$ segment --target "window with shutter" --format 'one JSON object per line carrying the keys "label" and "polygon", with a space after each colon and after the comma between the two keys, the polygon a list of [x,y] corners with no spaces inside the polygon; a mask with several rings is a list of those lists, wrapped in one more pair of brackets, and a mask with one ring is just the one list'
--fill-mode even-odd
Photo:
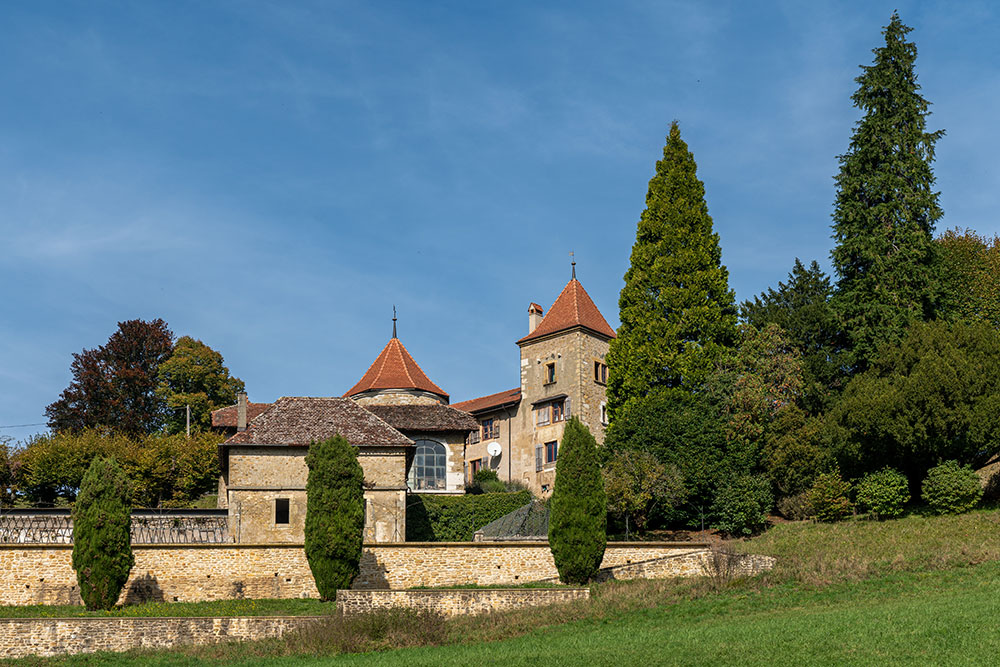
{"label": "window with shutter", "polygon": [[536,453],[536,472],[542,471],[543,465],[544,449],[542,445],[537,445],[535,455]]}

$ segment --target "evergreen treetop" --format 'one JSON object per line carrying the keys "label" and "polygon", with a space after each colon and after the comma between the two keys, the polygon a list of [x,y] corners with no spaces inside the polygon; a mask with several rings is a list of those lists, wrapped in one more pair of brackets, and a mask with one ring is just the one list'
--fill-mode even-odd
{"label": "evergreen treetop", "polygon": [[864,114],[855,127],[847,153],[839,157],[841,169],[836,179],[837,193],[833,222],[835,247],[831,255],[838,278],[838,291],[833,304],[852,345],[852,364],[856,370],[866,369],[880,341],[899,342],[908,323],[933,318],[939,289],[934,273],[935,247],[931,236],[936,222],[942,215],[931,166],[935,143],[944,131],[926,132],[929,103],[920,95],[914,65],[918,49],[904,38],[910,30],[895,12],[884,31],[885,45],[874,50],[875,58],[856,80],[859,85],[851,100]]}
{"label": "evergreen treetop", "polygon": [[646,205],[637,227],[636,239],[619,301],[621,325],[607,355],[610,374],[608,388],[609,408],[613,417],[628,401],[646,396],[652,389],[679,387],[695,389],[707,375],[721,352],[735,337],[736,313],[734,294],[728,286],[728,272],[721,262],[721,250],[706,203],[704,185],[697,177],[695,160],[681,136],[678,123],[674,120],[647,192]]}

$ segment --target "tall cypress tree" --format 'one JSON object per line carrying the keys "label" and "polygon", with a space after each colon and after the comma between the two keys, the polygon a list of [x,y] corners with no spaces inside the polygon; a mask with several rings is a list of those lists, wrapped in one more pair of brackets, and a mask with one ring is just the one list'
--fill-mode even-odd
{"label": "tall cypress tree", "polygon": [[641,216],[619,303],[621,324],[617,338],[610,343],[609,362],[608,404],[613,418],[630,400],[642,398],[653,389],[679,387],[694,390],[709,373],[720,353],[735,338],[736,312],[734,293],[729,289],[727,269],[721,264],[721,250],[704,197],[704,185],[696,176],[696,163],[674,120],[646,196],[646,207]]}
{"label": "tall cypress tree", "polygon": [[884,31],[885,45],[874,50],[875,59],[856,80],[859,86],[851,99],[865,113],[855,127],[848,151],[841,156],[833,224],[836,246],[831,254],[838,279],[838,289],[833,304],[852,348],[851,361],[855,372],[867,368],[880,342],[899,342],[908,323],[933,318],[939,291],[934,269],[935,247],[932,236],[935,223],[942,215],[931,166],[935,144],[944,131],[927,132],[925,122],[929,104],[920,94],[914,67],[917,51],[915,44],[904,40],[909,29],[894,12]]}
{"label": "tall cypress tree", "polygon": [[321,600],[335,600],[337,590],[349,588],[353,579],[359,572],[363,546],[364,514],[364,473],[358,461],[356,449],[341,435],[335,435],[327,440],[311,443],[305,462],[309,469],[306,486],[307,504],[304,532],[304,548]]}
{"label": "tall cypress tree", "polygon": [[587,427],[574,416],[566,424],[560,445],[554,490],[550,501],[549,542],[555,564],[563,583],[585,584],[599,571],[606,547],[606,529],[607,501],[604,483],[599,466],[596,440]]}
{"label": "tall cypress tree", "polygon": [[80,484],[80,489],[72,511],[73,527],[72,565],[76,573],[82,599],[89,610],[110,610],[117,601],[134,563],[130,534],[131,510],[128,498],[128,480],[122,468],[113,459],[97,456],[91,463]]}

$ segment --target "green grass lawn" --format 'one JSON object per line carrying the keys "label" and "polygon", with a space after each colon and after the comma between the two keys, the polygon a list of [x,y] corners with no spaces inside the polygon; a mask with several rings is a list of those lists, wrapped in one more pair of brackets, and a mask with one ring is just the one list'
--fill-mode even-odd
{"label": "green grass lawn", "polygon": [[[957,517],[912,517],[881,523],[860,521],[829,525],[801,523],[777,526],[763,536],[737,545],[741,550],[778,556],[775,571],[754,579],[722,582],[705,579],[611,582],[594,586],[592,600],[481,617],[464,617],[448,621],[406,613],[348,620],[331,617],[330,624],[289,640],[178,649],[174,651],[74,657],[57,661],[29,660],[25,664],[113,665],[278,664],[468,665],[477,663],[583,665],[682,664],[738,663],[743,664],[992,664],[1000,661],[1000,511],[982,510]],[[339,651],[382,651],[336,655]]]}

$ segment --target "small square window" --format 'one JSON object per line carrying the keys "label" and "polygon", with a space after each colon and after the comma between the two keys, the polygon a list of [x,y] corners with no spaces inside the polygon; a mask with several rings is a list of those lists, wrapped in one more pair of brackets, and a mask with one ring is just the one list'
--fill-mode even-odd
{"label": "small square window", "polygon": [[606,364],[598,360],[595,360],[594,365],[594,381],[600,384],[607,384],[607,376],[608,368]]}
{"label": "small square window", "polygon": [[275,499],[275,524],[289,524],[290,506],[290,501],[286,498]]}
{"label": "small square window", "polygon": [[550,384],[556,382],[556,366],[555,362],[551,362],[546,364],[545,369],[545,384]]}

